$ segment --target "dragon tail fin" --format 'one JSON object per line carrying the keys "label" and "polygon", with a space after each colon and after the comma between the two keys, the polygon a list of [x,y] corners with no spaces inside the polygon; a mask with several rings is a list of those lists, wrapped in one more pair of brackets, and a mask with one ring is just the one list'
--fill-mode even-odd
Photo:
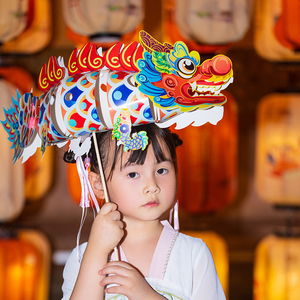
{"label": "dragon tail fin", "polygon": [[38,98],[34,96],[30,93],[25,93],[22,97],[17,90],[17,100],[12,96],[12,103],[10,108],[4,110],[5,120],[1,121],[2,124],[8,135],[8,139],[12,144],[11,148],[14,149],[14,155],[13,159],[14,163],[21,157],[23,153],[23,149],[27,147],[32,143],[37,132],[37,124],[39,115],[37,102]]}
{"label": "dragon tail fin", "polygon": [[15,163],[17,159],[21,157],[22,153],[22,148],[20,143],[19,122],[19,101],[20,95],[18,91],[17,92],[17,101],[12,95],[12,102],[11,107],[7,109],[3,108],[4,110],[5,120],[1,121],[2,124],[4,128],[8,135],[8,139],[12,144],[11,148],[14,149],[14,153],[13,162]]}

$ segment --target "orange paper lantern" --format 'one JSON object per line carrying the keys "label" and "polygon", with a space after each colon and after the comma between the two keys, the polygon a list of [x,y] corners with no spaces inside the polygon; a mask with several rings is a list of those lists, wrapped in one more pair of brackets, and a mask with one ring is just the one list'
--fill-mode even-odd
{"label": "orange paper lantern", "polygon": [[64,19],[67,26],[66,36],[78,46],[82,46],[90,41],[104,48],[108,48],[117,42],[127,43],[133,40],[138,40],[138,34],[141,29],[142,31],[142,22],[144,18],[144,0],[139,0],[131,1],[127,3],[123,1],[115,1],[109,4],[105,1],[99,1],[89,0],[76,2],[68,0],[62,0],[62,7]]}
{"label": "orange paper lantern", "polygon": [[282,206],[300,206],[300,123],[299,119],[300,109],[300,94],[296,93],[274,93],[266,96],[260,101],[257,111],[256,142],[255,169],[255,189],[260,199],[272,204]]}
{"label": "orange paper lantern", "polygon": [[280,300],[284,299],[293,300],[298,300],[300,293],[300,238],[292,237],[281,237],[273,235],[269,235],[262,240],[258,245],[255,252],[254,269],[254,273],[253,292],[255,300]]}
{"label": "orange paper lantern", "polygon": [[[52,2],[49,0],[26,0],[30,3],[30,7],[28,15],[29,19],[26,26],[25,30],[18,35],[4,43],[1,50],[6,53],[30,54],[35,53],[43,49],[47,46],[51,39],[52,33],[52,13],[51,6]],[[18,2],[24,2],[23,0]],[[6,3],[7,6],[7,0]]]}
{"label": "orange paper lantern", "polygon": [[165,41],[173,44],[177,41],[184,41],[188,47],[201,53],[214,53],[227,50],[236,42],[240,40],[245,34],[250,26],[251,12],[251,1],[246,0],[234,1],[225,1],[197,0],[176,1],[174,0],[163,0],[163,33]]}
{"label": "orange paper lantern", "polygon": [[[53,175],[54,151],[53,147],[48,147],[48,148],[43,158],[41,152],[37,152],[23,164],[20,162],[16,162],[13,166],[12,157],[13,152],[10,148],[5,131],[1,124],[0,135],[3,136],[3,142],[0,147],[3,158],[8,166],[6,167],[12,170],[17,166],[20,165],[23,171],[18,170],[12,177],[12,180],[16,180],[17,172],[19,177],[23,172],[25,176],[24,183],[18,185],[17,182],[6,183],[5,186],[7,190],[13,189],[16,190],[20,190],[22,198],[29,200],[38,200],[44,197],[51,187],[53,180]],[[0,102],[2,106],[7,107],[11,106],[11,97],[16,97],[17,88],[20,94],[30,91],[34,85],[31,75],[24,69],[17,67],[0,67],[0,77],[6,80],[2,80],[2,89]],[[4,115],[2,115],[3,109],[0,116],[1,121],[4,119]],[[7,153],[8,156],[4,156],[4,152]],[[4,185],[6,179],[2,181]],[[6,93],[4,92],[4,85]]]}
{"label": "orange paper lantern", "polygon": [[255,1],[254,21],[254,46],[257,53],[262,57],[270,61],[289,62],[297,62],[300,60],[299,45],[299,37],[298,32],[300,31],[299,24],[299,5],[298,1],[291,0],[289,1],[282,0],[278,1],[268,0],[262,0],[258,1]]}
{"label": "orange paper lantern", "polygon": [[177,151],[178,157],[178,166],[179,170],[178,177],[178,196],[180,208],[191,213],[209,213],[221,210],[233,202],[237,191],[237,106],[232,96],[226,91],[228,101],[224,106],[224,115],[223,119],[219,121],[217,125],[208,124],[198,127],[189,126],[176,132],[183,141],[183,145],[179,147]]}
{"label": "orange paper lantern", "polygon": [[44,235],[37,231],[31,230],[22,230],[15,236],[9,232],[8,236],[6,231],[0,238],[0,299],[19,300],[44,300],[48,299],[50,266],[50,247],[48,242]]}

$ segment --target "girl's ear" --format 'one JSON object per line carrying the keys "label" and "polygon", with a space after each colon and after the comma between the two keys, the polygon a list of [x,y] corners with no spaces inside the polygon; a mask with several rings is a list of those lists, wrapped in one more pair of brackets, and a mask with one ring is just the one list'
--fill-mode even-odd
{"label": "girl's ear", "polygon": [[95,195],[100,199],[104,199],[104,195],[103,186],[101,180],[100,175],[99,175],[94,172],[90,171],[88,174],[88,178]]}

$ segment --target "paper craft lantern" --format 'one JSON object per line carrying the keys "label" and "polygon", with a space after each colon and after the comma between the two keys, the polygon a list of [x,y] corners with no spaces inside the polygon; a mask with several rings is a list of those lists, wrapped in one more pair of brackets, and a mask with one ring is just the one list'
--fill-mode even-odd
{"label": "paper craft lantern", "polygon": [[292,237],[281,237],[273,235],[269,235],[262,240],[258,245],[255,251],[254,270],[253,292],[255,300],[280,300],[284,299],[293,300],[298,300],[300,293],[300,238]]}
{"label": "paper craft lantern", "polygon": [[28,15],[28,10],[32,8],[31,5],[31,1],[27,0],[9,0],[11,1],[0,0],[0,44],[10,40],[16,37],[24,31],[27,25],[28,19],[29,13]]}
{"label": "paper craft lantern", "polygon": [[125,1],[119,0],[111,2],[106,1],[92,0],[79,1],[63,0],[62,5],[63,14],[65,22],[68,28],[67,35],[75,44],[85,44],[90,41],[106,48],[117,42],[127,43],[128,42],[136,39],[138,32],[142,29],[140,26],[144,18],[144,4],[143,0],[135,0]]}
{"label": "paper craft lantern", "polygon": [[233,0],[229,1],[217,0],[213,1],[209,0],[163,0],[163,22],[164,40],[173,43],[174,41],[181,40],[185,42],[189,48],[199,51],[201,53],[215,53],[229,48],[236,42],[242,39],[250,26],[252,7],[252,0]]}
{"label": "paper craft lantern", "polygon": [[260,101],[257,111],[256,140],[255,173],[255,188],[258,196],[262,200],[275,205],[284,206],[300,206],[300,122],[299,118],[300,110],[300,94],[296,93],[274,93],[266,96]]}
{"label": "paper craft lantern", "polygon": [[271,61],[295,62],[300,60],[299,46],[300,44],[299,38],[300,26],[298,1],[290,0],[292,1],[285,1],[261,0],[259,1],[255,1],[254,26],[254,45],[255,49],[260,56]]}
{"label": "paper craft lantern", "polygon": [[215,232],[211,231],[181,231],[188,235],[192,236],[196,238],[201,238],[206,244],[210,250],[212,254],[218,275],[227,299],[228,299],[229,289],[229,261],[228,246],[224,238]]}
{"label": "paper craft lantern", "polygon": [[178,196],[180,208],[190,213],[197,214],[214,212],[223,209],[234,201],[237,190],[237,109],[236,102],[230,94],[226,91],[227,101],[223,119],[214,126],[210,124],[206,124],[200,127],[196,127],[190,126],[176,132],[183,141],[183,145],[177,148],[179,173],[178,176]]}
{"label": "paper craft lantern", "polygon": [[[2,46],[2,52],[7,53],[28,54],[32,54],[42,50],[48,45],[51,39],[52,33],[52,2],[49,0],[32,0],[20,1],[17,2],[28,2],[30,5],[30,7],[27,14],[28,20],[26,27],[20,34],[15,35],[13,39],[7,40]],[[0,0],[7,5],[12,2],[16,2],[16,0],[10,1]],[[1,7],[0,11],[3,9]]]}
{"label": "paper craft lantern", "polygon": [[28,299],[29,300],[48,300],[50,267],[50,249],[49,242],[42,233],[32,230],[21,230],[16,237],[14,234],[5,232],[0,239],[0,293],[1,299],[18,300]]}
{"label": "paper craft lantern", "polygon": [[[2,172],[0,174],[0,193],[1,197],[0,206],[0,222],[10,221],[20,214],[23,208],[25,199],[24,196],[24,167],[20,162],[16,162],[13,166],[11,163],[13,156],[10,147],[10,143],[6,136],[7,136],[6,132],[2,126],[0,126],[0,163]],[[10,105],[11,98],[11,94],[15,94],[16,87],[4,80],[0,78],[0,100],[1,106],[6,106]],[[0,119],[3,120],[4,118],[4,114],[3,109],[0,109]]]}

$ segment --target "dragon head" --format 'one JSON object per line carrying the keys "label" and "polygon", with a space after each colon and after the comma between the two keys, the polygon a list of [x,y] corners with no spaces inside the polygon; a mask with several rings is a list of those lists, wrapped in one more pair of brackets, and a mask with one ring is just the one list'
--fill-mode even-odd
{"label": "dragon head", "polygon": [[[188,111],[192,111],[199,108],[204,109],[219,105],[223,105],[226,101],[226,97],[220,92],[224,89],[233,81],[232,61],[225,55],[217,55],[211,59],[207,60],[200,64],[200,56],[198,52],[194,51],[189,52],[187,46],[182,42],[176,42],[172,49],[168,43],[168,47],[151,47],[152,44],[158,43],[155,39],[155,43],[147,43],[150,45],[144,53],[143,58],[138,61],[138,66],[140,71],[136,76],[136,80],[139,84],[139,90],[149,96],[155,105],[163,109],[179,109],[184,112]],[[144,43],[145,36],[140,36],[144,48]]]}

